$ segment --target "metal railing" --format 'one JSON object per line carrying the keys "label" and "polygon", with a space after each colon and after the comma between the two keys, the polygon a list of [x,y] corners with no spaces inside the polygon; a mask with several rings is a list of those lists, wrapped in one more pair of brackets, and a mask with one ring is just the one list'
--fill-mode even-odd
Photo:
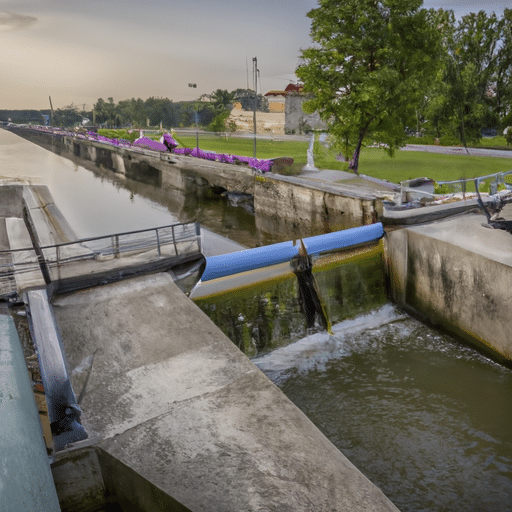
{"label": "metal railing", "polygon": [[201,251],[201,243],[200,228],[198,223],[180,223],[176,224],[134,231],[124,232],[103,236],[86,238],[74,241],[39,247],[42,260],[38,255],[34,247],[6,250],[0,251],[0,296],[7,295],[15,290],[15,285],[14,281],[16,276],[26,276],[33,272],[40,272],[42,264],[47,266],[50,272],[55,269],[59,270],[66,266],[88,261],[98,261],[97,267],[100,272],[105,265],[101,263],[125,257],[149,254],[152,259],[176,256],[187,253]]}
{"label": "metal railing", "polygon": [[449,181],[438,181],[437,184],[442,187],[443,186],[447,187],[451,193],[455,193],[476,192],[475,187],[475,179],[479,184],[480,192],[487,192],[491,195],[496,194],[500,187],[508,190],[512,190],[512,170],[509,171],[501,172],[482,176],[475,178],[462,179]]}
{"label": "metal railing", "polygon": [[466,193],[471,198],[476,199],[476,190],[475,183],[478,183],[480,192],[487,193],[491,196],[500,191],[512,191],[512,170],[508,171],[495,173],[474,178],[440,181],[435,182],[435,188],[433,180],[430,180],[430,190],[426,187],[418,187],[411,186],[411,183],[419,180],[409,180],[401,182],[400,187],[400,194],[403,199],[402,202],[406,202],[405,197],[429,197],[433,199],[439,198],[440,195],[449,195],[462,194],[462,198],[466,199]]}

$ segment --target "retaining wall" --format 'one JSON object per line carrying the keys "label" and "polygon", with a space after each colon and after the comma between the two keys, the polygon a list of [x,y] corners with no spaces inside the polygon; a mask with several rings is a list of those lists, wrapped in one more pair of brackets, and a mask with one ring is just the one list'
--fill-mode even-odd
{"label": "retaining wall", "polygon": [[512,283],[512,236],[504,231],[487,229],[482,226],[484,216],[477,214],[469,214],[445,221],[391,232],[386,237],[386,257],[391,298],[409,312],[423,320],[439,326],[475,346],[504,364],[512,365],[512,312],[511,305]]}
{"label": "retaining wall", "polygon": [[270,173],[262,175],[245,166],[219,163],[186,156],[150,151],[139,152],[57,134],[19,127],[9,127],[11,131],[56,153],[75,160],[84,166],[113,172],[169,191],[178,190],[191,196],[200,197],[226,191],[253,195],[256,228],[264,233],[281,234],[287,238],[309,236],[369,224],[378,220],[382,215],[382,203],[377,197],[367,192],[348,191],[298,177],[288,177]]}

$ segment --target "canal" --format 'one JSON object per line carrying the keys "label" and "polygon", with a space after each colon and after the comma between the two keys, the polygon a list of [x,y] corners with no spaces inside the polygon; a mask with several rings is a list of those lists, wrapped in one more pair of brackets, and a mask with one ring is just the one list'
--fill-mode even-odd
{"label": "canal", "polygon": [[[253,360],[357,467],[377,485],[404,512],[435,511],[512,511],[512,370],[500,366],[446,335],[430,328],[403,313],[391,303],[369,313],[333,326],[333,335],[318,333]],[[55,200],[79,236],[92,236],[198,219],[207,229],[204,239],[206,255],[237,250],[237,243],[250,247],[279,240],[257,232],[251,214],[222,200],[210,200],[200,203],[193,198],[175,195],[109,174],[97,174],[0,129],[0,180],[24,180],[49,186]],[[228,236],[232,242],[218,235]]]}

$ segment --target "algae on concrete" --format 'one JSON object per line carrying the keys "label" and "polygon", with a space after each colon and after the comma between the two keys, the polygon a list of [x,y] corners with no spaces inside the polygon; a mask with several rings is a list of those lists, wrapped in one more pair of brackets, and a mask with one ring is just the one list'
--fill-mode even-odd
{"label": "algae on concrete", "polygon": [[[323,330],[320,322],[308,330],[305,314],[299,296],[299,289],[296,276],[291,273],[214,295],[194,299],[194,301],[227,336],[247,355],[251,357],[269,351],[297,340],[311,333]],[[319,258],[314,262],[313,271],[331,323],[335,323],[371,310],[387,302],[383,256],[383,245],[380,243],[374,246],[333,253]]]}

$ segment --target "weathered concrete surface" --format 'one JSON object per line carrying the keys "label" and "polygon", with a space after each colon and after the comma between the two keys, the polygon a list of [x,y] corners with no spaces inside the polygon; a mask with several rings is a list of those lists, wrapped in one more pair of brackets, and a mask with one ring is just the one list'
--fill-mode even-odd
{"label": "weathered concrete surface", "polygon": [[101,511],[108,499],[101,468],[96,448],[90,447],[86,448],[65,453],[60,453],[57,459],[52,464],[51,469],[60,505],[63,511],[86,512]]}
{"label": "weathered concrete surface", "polygon": [[158,274],[54,299],[54,311],[60,327],[75,393],[81,394],[89,368],[90,376],[81,406],[83,424],[97,446],[191,510],[231,511],[268,510],[284,511],[327,510],[365,511],[398,510],[318,430],[220,331],[192,302],[181,293],[168,275]]}
{"label": "weathered concrete surface", "polygon": [[504,231],[490,229],[483,226],[486,221],[484,215],[468,213],[460,216],[430,224],[389,232],[386,241],[386,256],[390,280],[390,293],[395,302],[414,314],[442,327],[475,345],[508,364],[512,363],[512,308],[512,235]]}
{"label": "weathered concrete surface", "polygon": [[373,191],[346,186],[341,183],[336,185],[329,183],[297,177],[290,177],[274,175],[266,175],[255,181],[254,194],[254,204],[257,228],[267,232],[287,232],[291,236],[305,236],[311,234],[318,234],[370,224],[377,221],[379,216],[380,204],[378,197]]}
{"label": "weathered concrete surface", "polygon": [[37,408],[27,372],[22,348],[12,318],[0,314],[0,491],[0,509],[4,512],[47,512],[60,511],[56,491],[54,486]]}

